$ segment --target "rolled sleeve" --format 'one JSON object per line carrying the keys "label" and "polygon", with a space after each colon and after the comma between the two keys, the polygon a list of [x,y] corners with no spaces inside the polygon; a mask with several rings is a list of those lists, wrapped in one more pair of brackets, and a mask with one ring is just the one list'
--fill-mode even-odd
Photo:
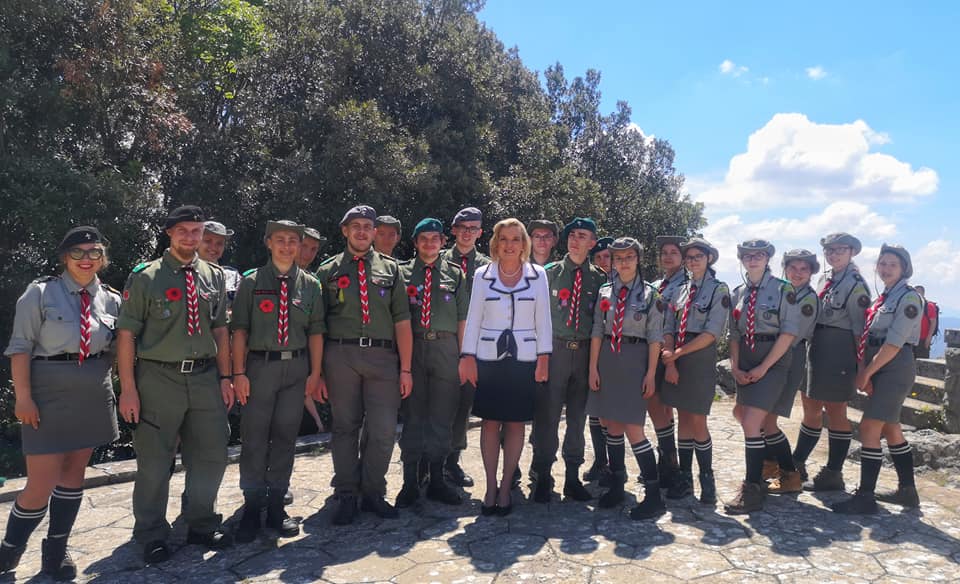
{"label": "rolled sleeve", "polygon": [[117,329],[128,330],[136,336],[142,332],[147,314],[147,307],[146,290],[148,283],[146,277],[133,272],[128,278],[123,293],[123,301],[120,308],[120,313],[117,323]]}
{"label": "rolled sleeve", "polygon": [[250,277],[242,279],[237,289],[233,303],[232,314],[230,325],[231,331],[240,330],[249,331],[251,326],[251,314],[253,291],[255,287],[255,281]]}
{"label": "rolled sleeve", "polygon": [[723,331],[723,328],[729,317],[730,309],[723,307],[723,300],[726,296],[729,307],[729,289],[725,284],[721,284],[716,288],[714,298],[704,326],[703,332],[711,333],[715,338],[719,339]]}
{"label": "rolled sleeve", "polygon": [[309,335],[321,335],[327,332],[325,316],[325,307],[322,284],[315,279],[311,279],[309,285],[315,286],[313,301],[311,308],[308,332]]}
{"label": "rolled sleeve", "polygon": [[900,302],[893,320],[886,334],[885,343],[899,348],[911,341],[916,343],[919,338],[923,306],[919,295],[914,292],[908,292]]}
{"label": "rolled sleeve", "polygon": [[42,316],[41,299],[42,291],[39,285],[35,283],[31,283],[17,301],[16,306],[10,341],[4,353],[7,357],[18,354],[32,355],[39,335],[42,323]]}

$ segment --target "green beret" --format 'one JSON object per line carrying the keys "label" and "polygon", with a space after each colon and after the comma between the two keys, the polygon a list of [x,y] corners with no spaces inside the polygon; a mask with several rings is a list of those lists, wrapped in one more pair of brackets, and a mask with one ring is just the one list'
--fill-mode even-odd
{"label": "green beret", "polygon": [[562,239],[566,240],[573,229],[583,229],[591,232],[596,236],[597,229],[595,221],[590,218],[586,218],[576,217],[563,228]]}
{"label": "green beret", "polygon": [[591,258],[598,252],[608,249],[613,242],[614,242],[614,238],[610,237],[604,237],[599,239],[598,239],[594,246],[589,253]]}
{"label": "green beret", "polygon": [[419,234],[423,233],[432,232],[443,233],[443,225],[438,219],[432,218],[425,218],[417,223],[413,231],[412,238],[416,239]]}

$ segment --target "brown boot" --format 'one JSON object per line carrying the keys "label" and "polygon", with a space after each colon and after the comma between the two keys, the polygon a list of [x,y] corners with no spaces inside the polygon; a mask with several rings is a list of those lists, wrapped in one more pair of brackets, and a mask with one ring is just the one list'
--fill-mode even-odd
{"label": "brown boot", "polygon": [[765,496],[765,491],[764,486],[758,483],[749,483],[744,480],[734,499],[724,504],[726,513],[733,515],[741,514],[745,514],[762,509]]}
{"label": "brown boot", "polygon": [[762,474],[762,479],[766,481],[776,479],[780,476],[780,468],[778,462],[774,460],[764,460]]}
{"label": "brown boot", "polygon": [[771,482],[768,488],[768,492],[781,494],[790,493],[797,493],[802,492],[802,477],[798,471],[783,471],[780,475]]}

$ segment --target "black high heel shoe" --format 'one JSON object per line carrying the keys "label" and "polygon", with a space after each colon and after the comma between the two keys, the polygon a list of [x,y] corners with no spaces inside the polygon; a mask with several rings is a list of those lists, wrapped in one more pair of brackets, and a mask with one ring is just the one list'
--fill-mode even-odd
{"label": "black high heel shoe", "polygon": [[497,514],[499,508],[495,505],[491,506],[486,506],[482,504],[480,510],[482,516],[492,516]]}
{"label": "black high heel shoe", "polygon": [[505,507],[496,506],[495,509],[496,515],[500,517],[505,517],[511,514],[513,507],[512,503]]}

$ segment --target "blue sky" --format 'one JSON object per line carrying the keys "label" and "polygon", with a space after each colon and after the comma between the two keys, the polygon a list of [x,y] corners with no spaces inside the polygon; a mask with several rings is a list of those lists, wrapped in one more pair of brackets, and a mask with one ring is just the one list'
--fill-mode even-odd
{"label": "blue sky", "polygon": [[960,314],[960,236],[953,227],[960,213],[960,182],[956,162],[960,149],[960,71],[956,24],[960,21],[960,3],[853,2],[761,3],[656,3],[632,1],[488,0],[480,16],[507,46],[517,46],[525,64],[538,72],[559,61],[570,78],[592,68],[602,71],[603,110],[612,111],[617,100],[627,100],[633,109],[633,120],[645,133],[668,139],[677,151],[677,168],[686,175],[691,196],[706,203],[710,224],[704,233],[722,248],[721,273],[731,282],[737,282],[734,242],[754,236],[769,237],[781,250],[798,245],[818,250],[817,241],[827,230],[848,230],[862,239],[866,249],[858,261],[869,280],[881,241],[901,242],[914,254],[918,270],[913,282],[927,284],[928,296],[954,315]]}

